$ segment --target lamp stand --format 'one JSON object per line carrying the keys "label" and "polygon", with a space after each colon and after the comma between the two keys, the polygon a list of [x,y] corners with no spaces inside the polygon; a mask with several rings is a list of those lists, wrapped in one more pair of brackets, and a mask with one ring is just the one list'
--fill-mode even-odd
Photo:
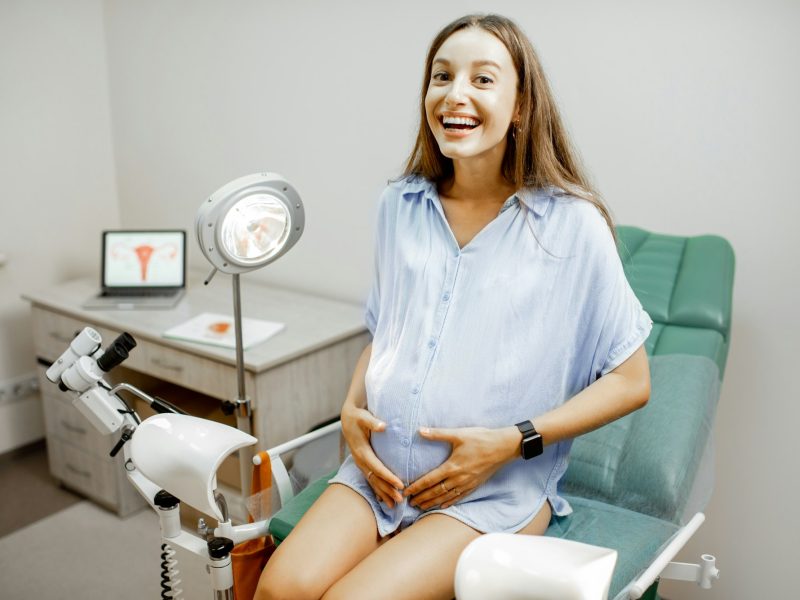
{"label": "lamp stand", "polygon": [[[240,280],[239,274],[232,274],[233,290],[234,318],[236,357],[237,379],[238,392],[235,400],[237,428],[248,434],[252,434],[252,424],[251,419],[252,411],[250,401],[245,392],[245,379],[244,356],[242,326]],[[240,474],[243,501],[246,507],[247,499],[250,495],[250,477],[254,452],[253,446],[248,446],[239,450]]]}

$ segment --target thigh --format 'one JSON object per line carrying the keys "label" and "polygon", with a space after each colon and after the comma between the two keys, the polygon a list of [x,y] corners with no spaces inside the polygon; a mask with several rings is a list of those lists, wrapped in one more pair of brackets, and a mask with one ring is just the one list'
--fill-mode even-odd
{"label": "thigh", "polygon": [[332,483],[304,515],[288,537],[279,546],[268,562],[260,578],[257,599],[288,598],[296,599],[309,598],[319,599],[332,583],[338,580],[381,544],[374,515],[367,501],[349,487]]}
{"label": "thigh", "polygon": [[530,523],[517,532],[518,534],[537,535],[543,535],[547,529],[552,515],[552,510],[549,501],[545,501],[544,505]]}
{"label": "thigh", "polygon": [[343,599],[354,600],[406,599],[413,600],[451,600],[454,596],[454,577],[457,560],[464,548],[481,534],[458,520],[443,514],[433,514],[421,519],[384,543],[330,588],[323,600]]}

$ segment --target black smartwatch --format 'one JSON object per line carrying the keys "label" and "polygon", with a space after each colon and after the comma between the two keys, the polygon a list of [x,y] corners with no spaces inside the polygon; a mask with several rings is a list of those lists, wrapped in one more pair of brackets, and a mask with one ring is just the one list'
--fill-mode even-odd
{"label": "black smartwatch", "polygon": [[527,460],[543,454],[543,442],[542,437],[535,429],[531,421],[527,420],[516,424],[516,426],[522,434],[521,449],[521,455],[523,459]]}

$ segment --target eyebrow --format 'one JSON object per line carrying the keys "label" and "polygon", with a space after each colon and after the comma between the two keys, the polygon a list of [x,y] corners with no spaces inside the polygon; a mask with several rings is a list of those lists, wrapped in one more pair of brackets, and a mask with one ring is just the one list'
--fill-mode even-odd
{"label": "eyebrow", "polygon": [[[472,66],[492,66],[500,70],[501,68],[499,64],[493,61],[489,60],[477,60],[472,62]],[[450,65],[450,61],[442,58],[438,58],[433,61],[433,63],[441,63],[448,66]]]}

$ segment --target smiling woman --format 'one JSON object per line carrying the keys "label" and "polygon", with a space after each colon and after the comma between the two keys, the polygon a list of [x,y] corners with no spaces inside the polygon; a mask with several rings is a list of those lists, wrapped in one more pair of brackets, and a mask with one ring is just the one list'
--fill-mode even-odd
{"label": "smiling woman", "polygon": [[566,468],[571,439],[642,407],[649,397],[649,369],[643,346],[652,324],[628,285],[616,249],[609,214],[578,168],[531,44],[512,21],[496,15],[470,15],[448,25],[435,37],[426,59],[418,136],[403,177],[388,185],[379,202],[375,279],[367,303],[366,322],[374,338],[358,362],[341,414],[342,430],[351,451],[331,483],[274,554],[263,573],[256,598],[449,599],[454,596],[454,572],[459,555],[471,541],[486,532],[543,534],[552,514],[567,515],[572,509],[557,489]]}

